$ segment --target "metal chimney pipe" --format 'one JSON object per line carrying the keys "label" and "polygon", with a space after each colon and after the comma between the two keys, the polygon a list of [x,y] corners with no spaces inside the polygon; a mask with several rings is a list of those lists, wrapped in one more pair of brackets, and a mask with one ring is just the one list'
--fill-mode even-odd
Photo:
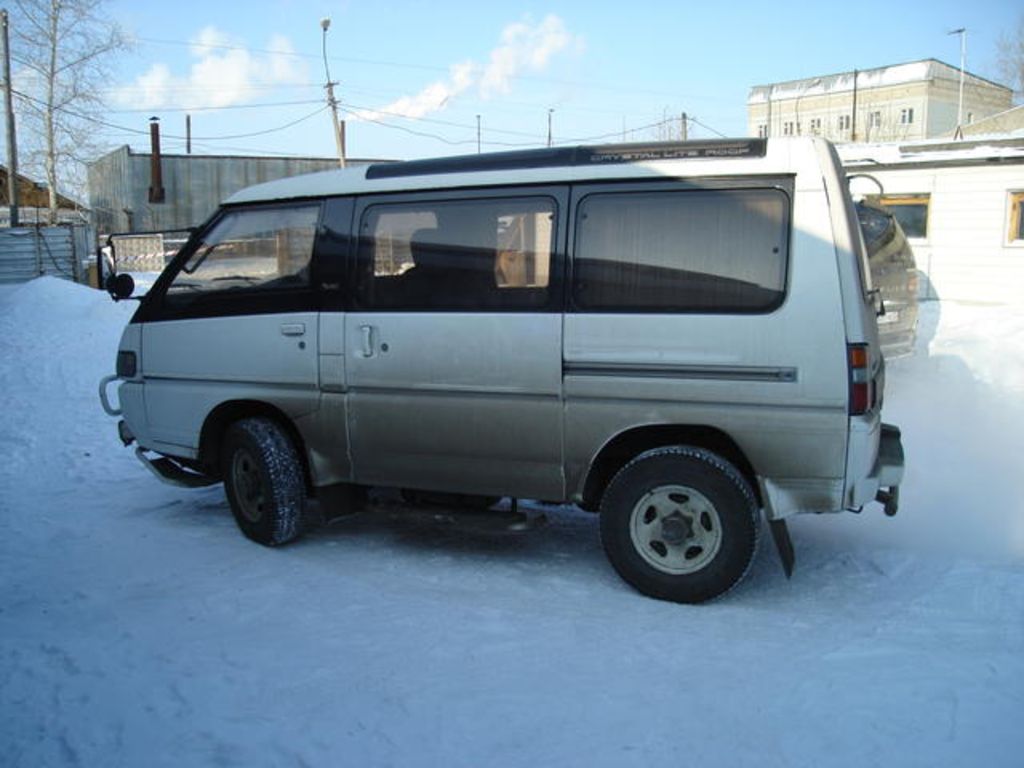
{"label": "metal chimney pipe", "polygon": [[160,146],[159,117],[150,117],[151,152],[151,182],[148,197],[150,203],[163,203],[165,199],[165,192],[162,181],[162,167]]}

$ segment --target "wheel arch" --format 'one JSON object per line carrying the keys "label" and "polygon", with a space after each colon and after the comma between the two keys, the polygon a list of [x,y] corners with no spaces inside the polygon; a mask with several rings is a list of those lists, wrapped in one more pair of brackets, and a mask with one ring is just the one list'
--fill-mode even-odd
{"label": "wheel arch", "polygon": [[304,480],[308,491],[312,486],[311,476],[307,452],[304,440],[290,417],[278,407],[264,401],[248,400],[234,400],[221,403],[207,415],[200,434],[199,453],[199,460],[207,473],[221,477],[220,457],[224,435],[231,424],[246,418],[259,417],[267,418],[282,426],[295,447],[302,464]]}
{"label": "wheel arch", "polygon": [[705,449],[719,455],[737,468],[753,489],[758,506],[763,506],[755,469],[740,446],[729,434],[718,428],[702,425],[656,424],[634,427],[616,435],[605,443],[592,460],[583,485],[581,508],[590,511],[597,511],[604,489],[619,470],[637,456],[649,450],[676,445],[685,445]]}

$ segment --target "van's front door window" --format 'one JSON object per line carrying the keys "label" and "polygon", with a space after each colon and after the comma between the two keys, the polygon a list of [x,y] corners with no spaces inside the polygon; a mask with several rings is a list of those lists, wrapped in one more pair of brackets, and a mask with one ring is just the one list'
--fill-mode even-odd
{"label": "van's front door window", "polygon": [[167,298],[172,302],[200,293],[254,289],[304,287],[309,284],[309,267],[319,210],[319,206],[253,209],[229,213],[219,220],[206,235],[168,287]]}

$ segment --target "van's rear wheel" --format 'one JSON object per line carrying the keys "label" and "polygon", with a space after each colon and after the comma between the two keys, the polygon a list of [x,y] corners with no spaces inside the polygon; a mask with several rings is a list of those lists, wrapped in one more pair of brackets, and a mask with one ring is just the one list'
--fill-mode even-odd
{"label": "van's rear wheel", "polygon": [[226,432],[222,447],[221,464],[226,493],[236,522],[245,536],[261,544],[274,547],[291,541],[301,533],[302,514],[306,493],[301,460],[287,433],[275,422],[267,418],[255,417],[241,420],[231,425]]}
{"label": "van's rear wheel", "polygon": [[757,544],[758,510],[750,485],[733,465],[707,450],[685,447],[669,447],[646,452],[629,463],[612,479],[601,501],[601,538],[609,560],[623,579],[641,592],[655,598],[685,603],[698,603],[717,597],[730,589],[745,575],[752,561]]}

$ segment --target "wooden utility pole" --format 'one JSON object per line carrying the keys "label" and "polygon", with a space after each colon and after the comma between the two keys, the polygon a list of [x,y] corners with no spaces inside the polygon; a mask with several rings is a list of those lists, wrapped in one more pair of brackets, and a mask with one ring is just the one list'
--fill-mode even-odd
{"label": "wooden utility pole", "polygon": [[331,80],[326,49],[326,36],[331,22],[329,18],[323,18],[320,23],[322,30],[322,49],[326,80],[327,101],[332,113],[332,117],[340,168],[346,168],[345,123],[339,120],[338,111],[338,103],[334,93],[334,87],[336,83]]}
{"label": "wooden utility pole", "polygon": [[333,124],[340,167],[345,169],[346,165],[345,132],[345,128],[344,121],[339,120],[337,105],[337,100],[334,95],[333,87],[335,83],[328,81],[326,88],[327,88],[328,100],[332,113]]}
{"label": "wooden utility pole", "polygon": [[0,15],[0,24],[2,28],[4,55],[3,66],[6,120],[7,168],[8,175],[7,182],[7,188],[9,204],[9,227],[15,227],[19,226],[18,186],[16,136],[12,94],[10,67],[9,28],[9,19],[7,10],[1,10]]}

